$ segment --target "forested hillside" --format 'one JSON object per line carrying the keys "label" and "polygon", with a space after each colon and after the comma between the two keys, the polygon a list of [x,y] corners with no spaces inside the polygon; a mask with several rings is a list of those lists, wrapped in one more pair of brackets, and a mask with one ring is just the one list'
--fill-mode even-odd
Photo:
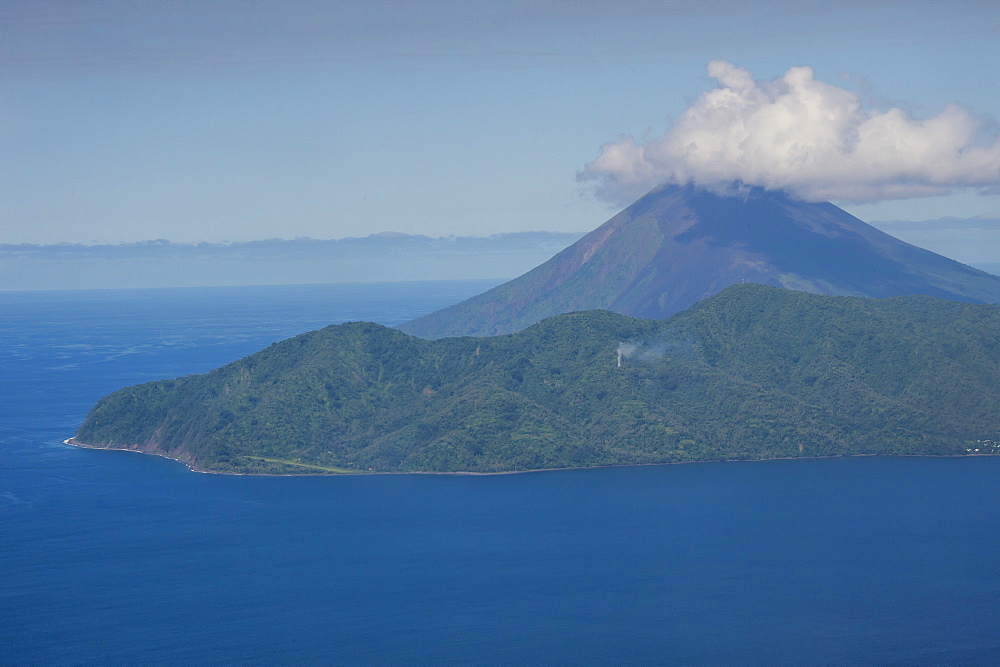
{"label": "forested hillside", "polygon": [[142,450],[177,457],[197,469],[222,472],[303,473],[350,471],[452,471],[493,472],[566,467],[855,454],[957,454],[993,452],[1000,437],[1000,307],[949,302],[928,297],[877,299],[822,296],[750,284],[734,286],[665,321],[639,320],[599,310],[552,317],[519,333],[488,338],[418,339],[376,324],[355,323],[333,326],[283,341],[210,373],[125,388],[99,401],[76,436],[77,444]]}

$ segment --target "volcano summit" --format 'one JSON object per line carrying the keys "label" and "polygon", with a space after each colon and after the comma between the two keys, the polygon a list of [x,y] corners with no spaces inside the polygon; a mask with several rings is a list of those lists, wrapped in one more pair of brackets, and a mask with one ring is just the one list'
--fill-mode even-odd
{"label": "volcano summit", "polygon": [[794,199],[784,193],[757,188],[721,194],[690,186],[667,185],[653,190],[553,258],[525,274],[473,298],[399,326],[406,333],[429,339],[461,335],[486,336],[518,331],[545,318],[567,312],[604,309],[635,317],[662,320],[731,285],[751,282],[819,294],[873,297],[887,297],[919,294],[972,303],[1000,303],[1000,278],[906,243],[884,233],[830,203],[810,203]]}

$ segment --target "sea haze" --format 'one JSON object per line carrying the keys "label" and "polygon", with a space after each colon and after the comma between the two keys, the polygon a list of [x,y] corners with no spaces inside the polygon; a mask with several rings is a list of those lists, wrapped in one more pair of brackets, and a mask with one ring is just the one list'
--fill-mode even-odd
{"label": "sea haze", "polygon": [[493,476],[395,475],[275,478],[195,474],[173,461],[125,452],[76,449],[63,444],[100,396],[129,384],[209,370],[283,338],[335,322],[362,319],[394,325],[481,292],[491,281],[382,284],[0,293],[0,535],[0,663],[540,663],[707,663],[760,662],[995,663],[1000,660],[1000,581],[994,564],[1000,548],[1000,456],[944,459],[878,457],[618,468]]}
{"label": "sea haze", "polygon": [[448,237],[436,238],[387,232],[366,237],[335,240],[298,239],[290,240],[275,239],[238,243],[173,243],[163,240],[107,245],[62,244],[48,245],[22,244],[0,244],[0,291],[168,287],[215,285],[306,284],[512,278],[543,262],[581,237],[583,233],[529,232],[498,234],[486,237]]}

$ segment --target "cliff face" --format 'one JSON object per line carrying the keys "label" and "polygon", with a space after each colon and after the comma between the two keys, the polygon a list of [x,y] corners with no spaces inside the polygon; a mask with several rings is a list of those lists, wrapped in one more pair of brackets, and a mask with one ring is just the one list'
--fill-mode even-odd
{"label": "cliff face", "polygon": [[751,282],[820,294],[879,297],[919,294],[975,303],[1000,303],[1000,278],[897,240],[828,203],[807,203],[791,199],[782,193],[753,190],[738,196],[722,196],[689,187],[666,186],[648,194],[569,247],[526,274],[471,299],[400,326],[401,331],[424,338],[466,335],[483,336],[518,331],[549,316],[581,310],[604,309],[635,317],[661,319],[678,312],[734,283]]}

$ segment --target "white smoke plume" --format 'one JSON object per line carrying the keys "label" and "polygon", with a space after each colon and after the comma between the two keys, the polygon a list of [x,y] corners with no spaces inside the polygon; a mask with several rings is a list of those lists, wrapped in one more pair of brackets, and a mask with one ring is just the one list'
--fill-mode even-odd
{"label": "white smoke plume", "polygon": [[630,342],[623,342],[619,344],[619,345],[617,350],[618,354],[625,358],[631,357],[638,350],[638,346],[634,343]]}
{"label": "white smoke plume", "polygon": [[653,338],[649,340],[620,342],[617,348],[618,362],[629,359],[648,363],[658,361],[668,357],[688,358],[695,354],[695,344],[684,338],[676,337],[670,330],[664,329]]}
{"label": "white smoke plume", "polygon": [[717,89],[701,94],[662,138],[639,142],[630,137],[601,146],[601,154],[578,174],[578,180],[595,182],[595,195],[618,204],[628,203],[660,184],[695,185],[715,189],[737,183],[782,190],[809,201],[831,200],[862,202],[946,194],[954,188],[1000,188],[1000,142],[991,123],[954,104],[932,118],[916,119],[900,108],[865,109],[856,93],[816,80],[810,67],[792,67],[782,77],[769,81],[755,81],[750,72],[718,59],[708,64],[708,74],[718,82]]}

